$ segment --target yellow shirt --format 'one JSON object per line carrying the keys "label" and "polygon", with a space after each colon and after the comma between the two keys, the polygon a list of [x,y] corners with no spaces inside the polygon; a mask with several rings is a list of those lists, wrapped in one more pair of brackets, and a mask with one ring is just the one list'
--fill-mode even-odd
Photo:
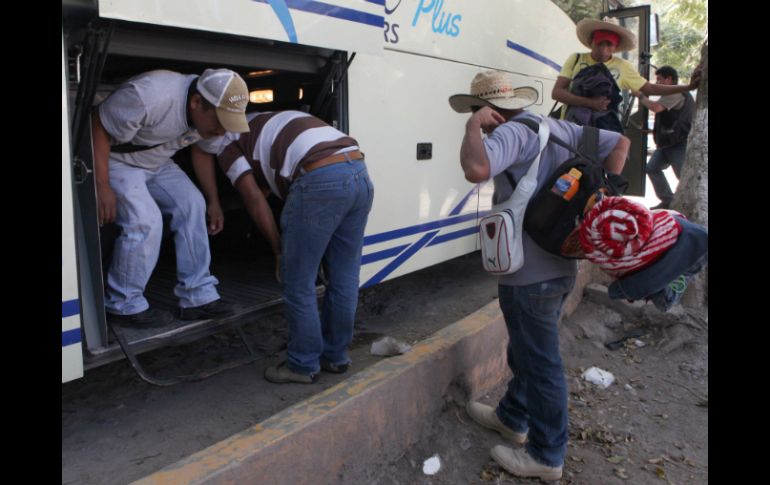
{"label": "yellow shirt", "polygon": [[[627,90],[638,91],[648,81],[641,76],[631,63],[623,59],[613,56],[608,62],[604,63],[612,75],[621,90]],[[573,79],[576,74],[586,67],[597,64],[590,55],[590,53],[584,53],[580,54],[574,53],[565,62],[559,76]],[[579,57],[576,64],[576,56],[580,56]]]}

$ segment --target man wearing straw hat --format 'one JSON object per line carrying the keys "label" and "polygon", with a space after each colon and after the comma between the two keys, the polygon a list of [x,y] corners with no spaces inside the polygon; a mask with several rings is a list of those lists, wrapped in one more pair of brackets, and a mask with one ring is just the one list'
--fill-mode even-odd
{"label": "man wearing straw hat", "polygon": [[[579,72],[588,67],[601,63],[607,68],[620,89],[640,92],[646,95],[669,95],[687,92],[696,88],[700,78],[700,70],[695,71],[689,85],[666,85],[650,83],[640,75],[631,63],[612,54],[616,52],[630,51],[636,48],[636,36],[630,31],[618,25],[616,19],[607,18],[603,20],[583,19],[576,24],[576,33],[581,43],[592,50],[587,53],[574,53],[564,63],[552,91],[552,98],[569,106],[588,108],[594,112],[602,112],[610,109],[610,99],[606,96],[586,97],[575,94],[570,90],[572,81]],[[562,119],[567,110],[562,110]],[[617,111],[613,116],[618,116]]]}
{"label": "man wearing straw hat", "polygon": [[[576,262],[549,253],[539,247],[525,232],[523,240],[524,264],[517,272],[500,277],[498,289],[500,304],[509,334],[507,353],[509,366],[513,373],[506,394],[495,408],[476,402],[468,402],[467,413],[480,425],[497,431],[508,441],[518,446],[514,449],[500,445],[491,450],[492,458],[512,474],[554,480],[561,478],[568,436],[567,388],[559,348],[557,324],[566,298],[573,288],[577,271]],[[538,92],[533,88],[519,85],[512,74],[499,71],[478,73],[471,82],[470,93],[451,96],[448,101],[454,110],[461,113],[473,112],[467,123],[460,154],[461,163],[466,179],[474,183],[484,182],[495,176],[494,201],[506,200],[513,190],[503,172],[507,171],[517,182],[523,177],[539,151],[539,135],[517,120],[527,118],[539,122],[539,118],[523,109],[537,102]],[[630,145],[628,138],[611,131],[599,130],[598,155],[605,168],[612,173],[621,173]],[[568,149],[548,142],[541,156],[537,180],[539,190],[558,166],[572,156]],[[547,118],[550,132],[576,148],[582,137],[583,127],[567,122]],[[488,135],[482,139],[482,131]]]}

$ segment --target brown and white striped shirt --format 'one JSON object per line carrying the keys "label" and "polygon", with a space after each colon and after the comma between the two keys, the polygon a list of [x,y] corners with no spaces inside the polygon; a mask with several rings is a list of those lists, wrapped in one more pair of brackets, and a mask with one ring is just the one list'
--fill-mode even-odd
{"label": "brown and white striped shirt", "polygon": [[276,112],[252,113],[247,115],[250,131],[242,134],[228,132],[225,136],[201,147],[205,150],[218,155],[218,163],[233,184],[243,175],[252,171],[260,188],[268,188],[284,200],[288,192],[289,183],[299,175],[299,167],[332,155],[359,149],[357,141],[312,115],[298,111],[280,111]]}

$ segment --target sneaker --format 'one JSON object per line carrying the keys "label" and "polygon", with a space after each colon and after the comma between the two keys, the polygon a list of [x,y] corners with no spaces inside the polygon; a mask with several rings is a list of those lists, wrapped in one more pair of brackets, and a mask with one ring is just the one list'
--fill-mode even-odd
{"label": "sneaker", "polygon": [[493,407],[477,402],[469,402],[466,407],[467,414],[477,423],[486,428],[494,430],[498,432],[507,440],[512,443],[519,445],[523,445],[527,440],[527,433],[517,432],[511,429],[501,422]]}
{"label": "sneaker", "polygon": [[181,320],[198,320],[223,317],[231,314],[235,311],[233,305],[222,300],[222,298],[209,303],[195,307],[183,308],[178,308],[178,315]]}
{"label": "sneaker", "polygon": [[490,454],[494,461],[511,474],[521,477],[536,477],[544,480],[551,481],[560,480],[562,476],[562,466],[556,467],[552,467],[544,465],[538,462],[523,448],[514,450],[501,445],[498,445],[492,448]]}
{"label": "sneaker", "polygon": [[171,323],[175,320],[172,314],[167,311],[154,308],[149,308],[136,314],[126,315],[107,313],[107,320],[111,323],[115,323],[125,327],[144,328],[153,328],[165,326]]}
{"label": "sneaker", "polygon": [[650,298],[655,306],[655,307],[664,312],[668,310],[675,305],[679,303],[692,276],[680,275],[672,281],[662,290],[654,294]]}
{"label": "sneaker", "polygon": [[264,372],[264,376],[267,381],[274,383],[297,383],[310,384],[316,381],[317,377],[317,374],[306,375],[297,373],[287,368],[285,360],[277,365],[266,368]]}
{"label": "sneaker", "polygon": [[342,364],[338,365],[330,362],[324,359],[320,359],[320,364],[321,370],[327,372],[335,374],[341,374],[345,373],[349,369],[350,363]]}

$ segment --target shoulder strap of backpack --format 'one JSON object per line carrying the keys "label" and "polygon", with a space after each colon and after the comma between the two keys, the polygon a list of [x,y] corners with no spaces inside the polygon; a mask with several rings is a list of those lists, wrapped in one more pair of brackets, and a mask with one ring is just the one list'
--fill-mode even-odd
{"label": "shoulder strap of backpack", "polygon": [[579,151],[581,155],[596,163],[598,160],[599,129],[592,126],[584,126],[582,137],[580,144]]}
{"label": "shoulder strap of backpack", "polygon": [[[559,118],[559,116],[551,116],[553,115],[555,110],[558,103],[557,99],[556,101],[555,99],[554,104],[549,112],[549,116],[552,117]],[[578,62],[581,56],[581,54],[579,53],[575,53],[575,61],[572,68],[574,73],[574,69]]]}

